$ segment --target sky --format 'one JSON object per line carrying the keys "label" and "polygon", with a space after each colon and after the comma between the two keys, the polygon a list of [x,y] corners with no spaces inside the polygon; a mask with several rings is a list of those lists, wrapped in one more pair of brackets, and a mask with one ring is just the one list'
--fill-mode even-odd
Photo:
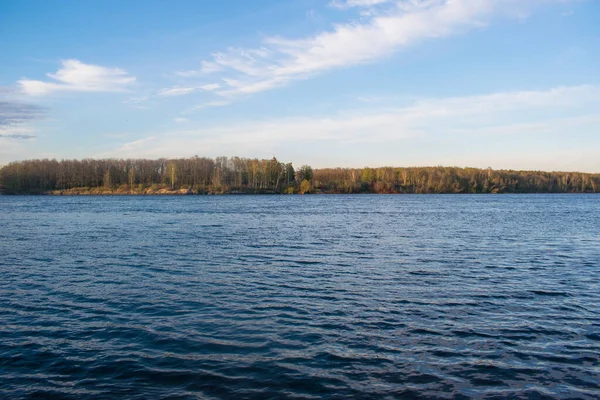
{"label": "sky", "polygon": [[207,156],[271,157],[315,167],[444,166],[600,172],[600,0],[223,0],[217,1],[163,0],[1,0],[0,5],[0,165],[17,160],[37,158],[146,158]]}

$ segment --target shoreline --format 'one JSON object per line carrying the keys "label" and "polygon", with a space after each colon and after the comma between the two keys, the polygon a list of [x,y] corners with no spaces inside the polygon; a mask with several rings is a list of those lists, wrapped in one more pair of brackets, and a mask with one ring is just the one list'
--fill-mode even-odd
{"label": "shoreline", "polygon": [[364,193],[381,194],[423,194],[544,193],[600,193],[600,174],[573,172],[520,171],[436,166],[432,167],[325,168],[313,169],[307,165],[295,168],[291,163],[282,163],[275,158],[268,160],[220,157],[216,159],[194,157],[181,159],[133,159],[29,160],[11,163],[0,169],[0,193],[68,195],[175,195],[208,194],[360,194]]}
{"label": "shoreline", "polygon": [[301,194],[299,193],[279,193],[257,192],[247,192],[233,193],[229,192],[221,193],[180,193],[176,192],[162,193],[61,193],[51,193],[47,192],[33,193],[4,193],[0,192],[0,196],[5,196],[10,197],[14,196],[67,197],[156,197],[175,196],[179,197],[188,196],[198,197],[215,196],[271,196],[310,195],[314,196],[343,195],[383,195],[392,196],[396,195],[400,196],[405,195],[457,195],[461,196],[470,195],[599,195],[600,193],[594,192],[504,192],[486,193],[482,192],[472,193],[453,193],[449,192],[431,193],[381,193],[369,192],[347,193],[321,192],[313,192]]}

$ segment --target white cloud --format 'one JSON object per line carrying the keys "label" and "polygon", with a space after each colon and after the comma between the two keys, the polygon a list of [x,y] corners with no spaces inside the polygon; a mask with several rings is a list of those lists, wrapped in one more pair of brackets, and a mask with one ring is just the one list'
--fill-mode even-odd
{"label": "white cloud", "polygon": [[16,125],[0,126],[0,138],[17,139],[31,139],[35,138],[35,129],[31,127],[19,124]]}
{"label": "white cloud", "polygon": [[184,87],[180,86],[176,86],[169,88],[165,88],[160,90],[153,96],[148,96],[128,99],[125,103],[132,104],[139,103],[147,100],[153,97],[171,97],[187,95],[199,91],[213,91],[219,89],[222,85],[215,83],[198,86],[190,86]]}
{"label": "white cloud", "polygon": [[133,104],[133,105],[145,102],[146,101],[149,99],[149,96],[140,96],[138,97],[132,97],[128,99],[123,101],[124,104]]}
{"label": "white cloud", "polygon": [[313,36],[297,39],[289,39],[278,37],[267,37],[258,49],[234,48],[214,53],[212,61],[204,61],[200,73],[220,71],[226,75],[224,81],[228,87],[216,93],[226,96],[254,93],[282,86],[294,80],[309,78],[322,72],[375,61],[426,39],[441,38],[484,27],[499,15],[521,18],[537,5],[561,0],[450,0],[348,0],[334,3],[341,7],[361,6],[365,7],[386,4],[385,8],[363,20],[334,25],[332,30],[318,33]]}
{"label": "white cloud", "polygon": [[53,81],[45,81],[22,79],[17,82],[24,93],[30,95],[46,95],[52,92],[61,91],[96,92],[116,92],[125,91],[127,86],[133,83],[137,79],[128,74],[125,70],[118,68],[109,68],[96,65],[86,64],[74,59],[62,61],[62,67],[55,74],[49,73],[46,75]]}
{"label": "white cloud", "polygon": [[197,90],[193,87],[172,87],[174,88],[169,88],[160,90],[157,94],[157,96],[161,97],[165,97],[178,96],[189,94]]}
{"label": "white cloud", "polygon": [[220,101],[216,100],[218,101],[212,101],[204,103],[198,106],[201,108],[206,107],[219,107],[228,105],[231,102],[227,101]]}
{"label": "white cloud", "polygon": [[200,86],[194,87],[183,87],[177,86],[170,88],[160,90],[157,94],[157,96],[162,97],[167,97],[184,95],[189,94],[195,92],[199,90],[208,91],[213,91],[221,87],[221,85],[215,83],[213,84],[208,84]]}
{"label": "white cloud", "polygon": [[600,124],[600,115],[585,115],[578,117],[573,117],[557,118],[539,122],[519,123],[490,126],[465,128],[461,129],[450,128],[447,132],[451,135],[468,136],[487,136],[510,135],[527,135],[543,133],[547,134],[558,131],[567,132],[580,127],[591,126]]}
{"label": "white cloud", "polygon": [[[434,164],[451,159],[448,155],[456,149],[445,151],[442,144],[438,162],[427,150],[424,154],[410,148],[412,142],[420,141],[422,148],[440,150],[440,141],[451,141],[499,143],[497,137],[502,136],[502,143],[516,143],[516,148],[534,153],[542,151],[523,146],[523,137],[538,135],[560,137],[568,143],[573,132],[592,129],[600,123],[600,114],[596,111],[600,105],[600,87],[586,85],[538,91],[506,92],[472,96],[421,100],[404,107],[374,109],[369,111],[349,110],[332,117],[279,118],[270,120],[237,122],[224,126],[207,126],[169,132],[158,132],[146,140],[129,143],[104,156],[133,157],[170,157],[191,155],[201,150],[204,155],[215,156],[222,154],[223,147],[231,154],[267,157],[277,152],[278,156],[293,158],[287,153],[301,145],[326,152],[329,164],[346,153],[334,150],[342,146],[372,160],[373,154],[363,149],[375,145],[379,157],[384,154],[395,154],[403,150]],[[477,150],[478,155],[496,156],[497,148],[488,146]],[[363,161],[349,159],[349,163]],[[545,143],[538,143],[542,149]]]}
{"label": "white cloud", "polygon": [[464,115],[472,115],[499,114],[503,112],[517,112],[535,109],[544,109],[560,107],[566,108],[583,104],[598,103],[600,99],[600,87],[588,85],[559,87],[544,91],[529,91],[507,92],[476,96],[457,97],[440,100],[423,100],[418,102],[413,106],[402,110],[406,115],[412,118],[429,118],[433,117],[442,118]]}
{"label": "white cloud", "polygon": [[176,74],[183,77],[192,77],[200,75],[206,75],[215,73],[223,70],[223,67],[219,64],[214,62],[208,61],[201,61],[201,68],[198,70],[179,71]]}
{"label": "white cloud", "polygon": [[340,8],[363,7],[370,7],[382,4],[391,2],[393,0],[334,0],[329,4],[333,7]]}
{"label": "white cloud", "polygon": [[215,101],[210,101],[203,103],[200,104],[182,112],[182,114],[188,114],[201,109],[212,107],[222,107],[231,104],[231,102],[230,101],[222,100],[213,100]]}
{"label": "white cloud", "polygon": [[214,83],[216,84],[209,84],[201,86],[200,85],[200,89],[207,91],[212,91],[220,88],[221,86],[221,85]]}

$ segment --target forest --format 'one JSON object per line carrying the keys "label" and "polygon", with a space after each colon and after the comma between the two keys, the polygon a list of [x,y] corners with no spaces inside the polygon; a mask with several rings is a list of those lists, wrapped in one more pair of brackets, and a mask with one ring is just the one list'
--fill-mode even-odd
{"label": "forest", "polygon": [[284,163],[275,159],[254,159],[234,157],[218,157],[214,159],[196,156],[191,158],[167,159],[134,159],[32,160],[13,162],[0,169],[0,193],[7,194],[248,194],[363,193],[414,194],[437,193],[600,193],[600,174],[570,172],[520,171],[449,167],[403,167],[314,169],[306,165],[296,168],[290,163]]}

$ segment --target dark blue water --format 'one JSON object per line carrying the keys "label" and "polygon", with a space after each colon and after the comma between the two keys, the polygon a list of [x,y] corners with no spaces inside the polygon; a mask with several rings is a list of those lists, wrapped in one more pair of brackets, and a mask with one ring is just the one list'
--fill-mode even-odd
{"label": "dark blue water", "polygon": [[333,196],[107,197],[0,197],[0,398],[133,398],[137,399],[258,398],[600,398],[600,195],[515,195]]}

